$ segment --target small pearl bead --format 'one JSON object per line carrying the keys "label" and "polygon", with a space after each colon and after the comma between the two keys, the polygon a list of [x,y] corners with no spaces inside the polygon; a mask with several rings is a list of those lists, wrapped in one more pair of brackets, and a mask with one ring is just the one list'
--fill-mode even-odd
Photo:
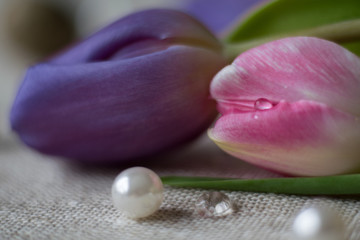
{"label": "small pearl bead", "polygon": [[297,240],[344,240],[344,226],[342,221],[339,215],[331,209],[320,207],[311,207],[301,212],[295,219],[293,226],[294,233]]}
{"label": "small pearl bead", "polygon": [[159,176],[149,169],[141,167],[134,167],[123,171],[116,178],[112,186],[112,198],[114,206],[127,216],[134,219],[146,217],[152,214],[158,210],[163,200],[163,186]]}

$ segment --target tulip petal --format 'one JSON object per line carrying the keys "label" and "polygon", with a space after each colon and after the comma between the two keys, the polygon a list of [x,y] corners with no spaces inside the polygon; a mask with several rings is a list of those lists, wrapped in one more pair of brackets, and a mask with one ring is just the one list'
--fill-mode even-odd
{"label": "tulip petal", "polygon": [[215,101],[210,100],[208,90],[211,79],[225,64],[225,60],[221,54],[221,47],[218,41],[199,23],[187,15],[176,11],[166,10],[149,10],[131,15],[113,24],[91,37],[45,63],[39,64],[29,69],[14,102],[11,113],[11,123],[13,129],[27,145],[43,153],[84,161],[99,162],[116,162],[148,156],[174,148],[191,140],[203,132],[211,123],[216,115]]}
{"label": "tulip petal", "polygon": [[360,116],[360,59],[354,54],[334,43],[324,40],[311,37],[298,37],[294,38],[287,38],[268,43],[245,52],[237,57],[232,64],[225,68],[216,75],[211,84],[211,96],[218,101],[218,108],[221,113],[241,111],[248,111],[247,107],[252,106],[257,99],[265,98],[272,102],[277,103],[283,100],[290,102],[302,100],[309,100],[324,103],[339,110]]}
{"label": "tulip petal", "polygon": [[292,103],[281,101],[277,105],[268,110],[229,114],[225,115],[218,119],[213,129],[209,129],[209,135],[216,144],[225,151],[234,156],[265,168],[290,174],[308,176],[317,176],[347,173],[360,169],[360,163],[359,159],[360,153],[360,123],[359,118],[332,108],[326,105],[310,101],[300,101]]}
{"label": "tulip petal", "polygon": [[[209,63],[208,58],[216,59],[217,55],[209,51],[185,46],[174,46],[166,50],[166,54],[157,53],[145,58],[136,58],[120,61],[94,63],[90,66],[86,65],[66,66],[56,66],[49,64],[38,65],[29,70],[14,105],[12,116],[13,129],[20,133],[22,140],[28,145],[45,153],[86,160],[94,160],[99,159],[108,160],[125,159],[142,156],[187,141],[206,129],[216,114],[215,109],[215,104],[208,101],[208,87],[209,81],[217,69],[221,68],[222,63],[215,61]],[[149,73],[144,81],[144,74],[138,74],[139,70],[143,73]],[[215,71],[202,71],[208,67]],[[197,80],[192,77],[195,73]]]}
{"label": "tulip petal", "polygon": [[190,1],[185,1],[185,8],[184,10],[204,23],[212,30],[217,33],[222,33],[230,27],[242,16],[248,11],[258,5],[260,5],[266,1],[262,0],[227,0],[223,1],[213,0],[195,0]]}
{"label": "tulip petal", "polygon": [[160,9],[152,9],[135,13],[125,17],[119,20],[97,32],[85,40],[72,47],[70,51],[66,51],[50,60],[52,64],[72,64],[90,62],[95,62],[108,60],[121,52],[126,52],[126,48],[140,42],[152,40],[162,41],[162,43],[171,44],[182,43],[182,44],[198,46],[215,50],[220,52],[222,47],[218,40],[204,27],[198,21],[179,11]]}

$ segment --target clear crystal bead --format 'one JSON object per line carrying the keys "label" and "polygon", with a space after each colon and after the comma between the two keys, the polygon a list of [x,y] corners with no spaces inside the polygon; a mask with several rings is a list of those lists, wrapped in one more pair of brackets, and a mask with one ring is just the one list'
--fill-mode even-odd
{"label": "clear crystal bead", "polygon": [[195,204],[195,209],[196,213],[202,216],[207,217],[220,217],[228,215],[233,213],[236,209],[234,204],[231,200],[226,194],[219,192],[209,192],[204,194],[198,198]]}

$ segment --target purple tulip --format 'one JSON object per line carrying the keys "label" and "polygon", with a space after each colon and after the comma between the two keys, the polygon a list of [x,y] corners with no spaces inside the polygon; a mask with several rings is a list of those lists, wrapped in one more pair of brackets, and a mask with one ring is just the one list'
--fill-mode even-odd
{"label": "purple tulip", "polygon": [[152,155],[187,142],[202,133],[209,125],[217,114],[215,104],[209,97],[208,89],[211,79],[226,63],[221,53],[222,47],[216,38],[201,24],[186,14],[171,10],[148,10],[130,15],[101,30],[82,42],[45,63],[38,64],[29,69],[21,86],[12,108],[11,117],[12,128],[16,131],[25,144],[43,153],[90,162],[115,162]]}
{"label": "purple tulip", "polygon": [[184,8],[187,12],[201,21],[213,31],[220,34],[227,30],[242,16],[251,9],[268,1],[265,0],[225,0],[221,1],[217,0],[190,0]]}

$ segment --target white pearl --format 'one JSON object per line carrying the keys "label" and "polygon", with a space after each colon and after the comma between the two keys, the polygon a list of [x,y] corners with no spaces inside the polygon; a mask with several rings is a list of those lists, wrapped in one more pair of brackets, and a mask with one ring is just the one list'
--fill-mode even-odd
{"label": "white pearl", "polygon": [[297,240],[342,240],[345,238],[344,233],[344,225],[340,217],[336,212],[331,209],[320,207],[312,207],[302,211],[295,219],[293,226],[294,233]]}
{"label": "white pearl", "polygon": [[117,176],[112,186],[112,198],[114,206],[127,216],[134,219],[146,217],[152,214],[158,210],[163,200],[163,185],[158,175],[149,169],[141,167],[134,167],[125,170]]}

